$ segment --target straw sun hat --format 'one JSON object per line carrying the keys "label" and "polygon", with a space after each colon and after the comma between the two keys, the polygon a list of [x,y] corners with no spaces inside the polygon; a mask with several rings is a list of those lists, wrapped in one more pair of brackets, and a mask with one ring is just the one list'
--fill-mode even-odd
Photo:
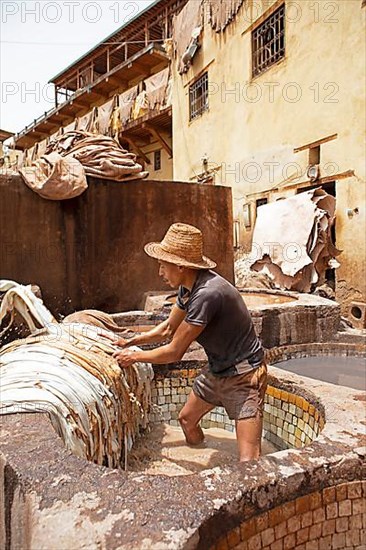
{"label": "straw sun hat", "polygon": [[203,240],[201,231],[195,227],[187,224],[179,223],[172,224],[161,242],[154,242],[146,244],[144,248],[145,252],[153,258],[177,265],[194,269],[210,269],[216,267],[216,263],[203,255]]}

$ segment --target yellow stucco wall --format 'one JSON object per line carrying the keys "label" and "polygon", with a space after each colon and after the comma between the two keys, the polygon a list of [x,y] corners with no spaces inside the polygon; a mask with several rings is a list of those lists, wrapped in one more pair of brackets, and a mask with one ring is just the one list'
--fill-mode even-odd
{"label": "yellow stucco wall", "polygon": [[[285,188],[292,183],[307,182],[308,149],[295,154],[293,149],[337,133],[337,139],[321,145],[321,177],[353,170],[356,175],[336,181],[337,213],[336,237],[338,247],[343,250],[337,275],[338,289],[344,302],[357,298],[366,299],[365,252],[365,175],[363,138],[365,131],[365,8],[361,8],[361,0],[337,0],[330,2],[286,1],[286,57],[255,79],[251,79],[251,25],[276,2],[270,1],[246,0],[233,23],[222,33],[215,33],[205,21],[200,50],[195,56],[193,65],[183,77],[174,70],[173,114],[174,180],[189,180],[202,170],[202,155],[208,155],[209,167],[220,166],[215,183],[233,186],[234,215],[240,223],[240,239],[244,249],[249,250],[252,231],[245,228],[243,222],[243,205],[250,202],[253,215],[256,195],[266,190],[270,200],[295,194],[295,187]],[[207,68],[209,77],[209,110],[194,121],[189,122],[189,84]],[[346,209],[358,207],[359,213],[349,218]]]}

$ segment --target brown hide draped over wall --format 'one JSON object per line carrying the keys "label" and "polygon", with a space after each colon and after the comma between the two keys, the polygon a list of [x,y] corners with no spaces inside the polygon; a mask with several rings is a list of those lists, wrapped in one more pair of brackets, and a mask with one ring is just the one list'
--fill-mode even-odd
{"label": "brown hide draped over wall", "polygon": [[26,187],[19,176],[0,177],[0,255],[1,277],[23,283],[34,283],[40,285],[45,303],[56,314],[67,314],[76,310],[93,309],[115,312],[140,308],[143,294],[150,290],[168,290],[158,275],[158,264],[144,253],[143,245],[150,241],[161,240],[170,224],[179,221],[196,225],[203,231],[205,242],[205,254],[218,262],[218,272],[233,282],[232,204],[231,188],[217,186],[208,186],[186,183],[138,180],[122,183],[88,178],[89,188],[82,196],[66,201],[46,201]]}
{"label": "brown hide draped over wall", "polygon": [[74,120],[74,121],[70,123],[70,124],[65,127],[64,128],[64,133],[66,133],[70,131],[74,131],[76,129],[77,121],[78,120]]}
{"label": "brown hide draped over wall", "polygon": [[224,31],[227,26],[235,19],[235,17],[243,3],[244,0],[209,0],[208,7],[209,5],[209,22],[213,30],[220,32]]}
{"label": "brown hide draped over wall", "polygon": [[98,133],[104,135],[110,135],[110,121],[114,107],[117,99],[113,98],[98,108],[98,123],[97,125]]}
{"label": "brown hide draped over wall", "polygon": [[158,73],[153,75],[147,79],[145,81],[147,96],[148,98],[149,108],[153,110],[158,110],[164,107],[166,100],[166,94],[168,85],[169,77],[169,67]]}
{"label": "brown hide draped over wall", "polygon": [[138,91],[138,87],[134,85],[134,87],[121,94],[120,94],[119,98],[120,118],[122,126],[130,121],[135,99],[136,99]]}
{"label": "brown hide draped over wall", "polygon": [[81,131],[91,132],[92,131],[95,113],[94,108],[93,110],[89,112],[85,115],[79,118],[76,123],[76,130]]}
{"label": "brown hide draped over wall", "polygon": [[186,66],[182,59],[184,54],[191,42],[194,29],[202,25],[202,0],[190,0],[181,11],[178,15],[174,16],[173,21],[173,41],[174,41],[177,58],[179,61],[178,70],[181,74],[186,70]]}
{"label": "brown hide draped over wall", "polygon": [[31,166],[22,168],[19,171],[25,182],[30,188],[44,198],[52,200],[62,200],[74,198],[84,192],[87,188],[86,175],[122,182],[133,179],[146,178],[148,174],[136,160],[136,155],[125,150],[111,137],[79,131],[74,131],[65,134],[51,141],[47,147],[45,155],[33,162]]}
{"label": "brown hide draped over wall", "polygon": [[45,154],[47,148],[48,142],[48,140],[46,139],[44,140],[38,144],[37,156],[39,157]]}

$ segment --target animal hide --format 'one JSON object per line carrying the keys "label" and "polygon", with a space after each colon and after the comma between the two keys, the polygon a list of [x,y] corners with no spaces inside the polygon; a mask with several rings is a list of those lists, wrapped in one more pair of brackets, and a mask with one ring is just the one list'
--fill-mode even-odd
{"label": "animal hide", "polygon": [[157,110],[161,109],[165,106],[166,100],[167,90],[169,78],[169,68],[167,68],[152,76],[145,80],[146,91],[149,105],[149,109],[153,110]]}
{"label": "animal hide", "polygon": [[337,264],[334,258],[340,254],[333,244],[331,238],[331,229],[335,219],[335,198],[319,188],[301,193],[287,199],[264,205],[258,208],[258,213],[253,235],[253,241],[251,257],[256,258],[251,266],[252,271],[262,272],[269,276],[278,288],[295,290],[301,292],[309,292],[313,285],[322,285],[325,280],[325,272],[331,265],[336,268]]}
{"label": "animal hide", "polygon": [[80,131],[73,131],[65,134],[51,141],[47,147],[46,152],[40,159],[32,163],[31,167],[20,169],[20,173],[28,186],[44,198],[52,200],[63,200],[72,198],[81,194],[87,187],[86,175],[92,176],[103,179],[108,179],[122,182],[133,179],[142,179],[148,176],[148,172],[142,172],[142,166],[136,162],[136,156],[126,151],[112,138]]}
{"label": "animal hide", "polygon": [[12,281],[0,281],[0,292],[4,292],[0,310],[0,325],[8,312],[17,310],[27,323],[32,333],[28,338],[14,341],[0,349],[0,373],[1,377],[0,414],[46,412],[49,416],[53,426],[65,444],[66,448],[78,456],[101,465],[112,467],[126,466],[127,456],[141,428],[146,428],[151,400],[150,384],[153,374],[151,366],[140,362],[123,370],[112,356],[116,349],[113,344],[114,332],[83,323],[58,323],[40,300],[32,292],[30,286],[19,285]]}
{"label": "animal hide", "polygon": [[239,10],[242,5],[244,0],[209,0],[208,7],[209,5],[209,21],[213,30],[217,32],[223,32],[228,25],[234,20]]}
{"label": "animal hide", "polygon": [[191,64],[184,61],[183,56],[188,49],[194,38],[200,31],[202,27],[202,0],[190,0],[183,8],[179,14],[173,17],[173,40],[178,61],[178,72],[181,74],[187,71],[190,65]]}

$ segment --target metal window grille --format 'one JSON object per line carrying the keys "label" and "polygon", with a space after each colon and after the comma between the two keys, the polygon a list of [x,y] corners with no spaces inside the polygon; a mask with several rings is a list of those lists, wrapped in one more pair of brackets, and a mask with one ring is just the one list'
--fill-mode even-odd
{"label": "metal window grille", "polygon": [[208,109],[208,73],[206,72],[190,86],[189,91],[190,115],[190,120],[195,119]]}
{"label": "metal window grille", "polygon": [[154,152],[154,170],[157,171],[161,169],[161,150],[159,150]]}
{"label": "metal window grille", "polygon": [[272,65],[284,57],[285,53],[285,4],[283,4],[257,28],[252,33],[252,76],[255,77],[268,69]]}

